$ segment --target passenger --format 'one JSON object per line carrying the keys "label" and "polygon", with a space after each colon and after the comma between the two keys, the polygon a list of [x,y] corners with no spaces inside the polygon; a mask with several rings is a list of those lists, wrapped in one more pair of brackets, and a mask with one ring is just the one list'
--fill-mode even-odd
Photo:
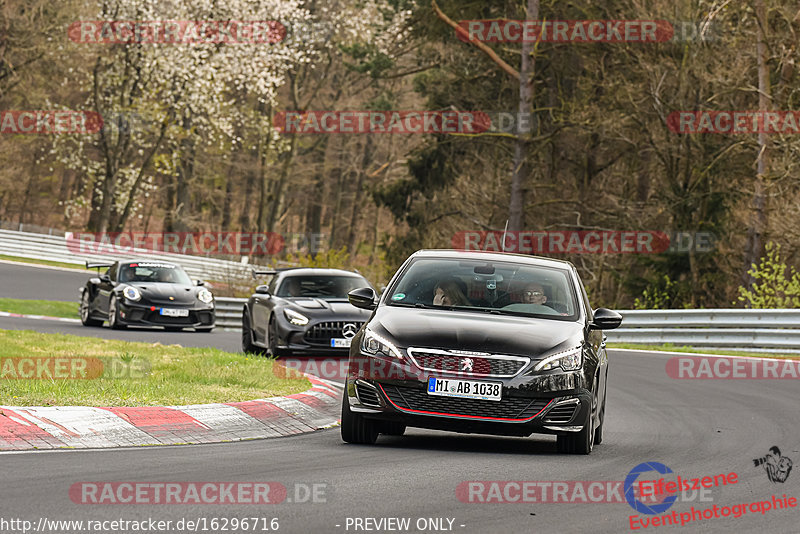
{"label": "passenger", "polygon": [[433,304],[439,306],[472,306],[472,304],[466,296],[462,287],[463,282],[453,278],[444,280],[438,283],[434,291]]}
{"label": "passenger", "polygon": [[522,294],[523,303],[544,305],[547,301],[547,296],[545,295],[543,285],[536,283],[529,283],[524,288]]}

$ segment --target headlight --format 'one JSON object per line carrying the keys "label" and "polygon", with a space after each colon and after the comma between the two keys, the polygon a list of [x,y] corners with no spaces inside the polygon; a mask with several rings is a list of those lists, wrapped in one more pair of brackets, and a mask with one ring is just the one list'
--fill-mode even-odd
{"label": "headlight", "polygon": [[402,353],[400,351],[396,346],[386,339],[376,334],[367,328],[362,338],[361,347],[362,352],[374,355],[379,354],[390,357],[395,357],[399,359],[403,359]]}
{"label": "headlight", "polygon": [[197,298],[202,302],[207,303],[207,304],[212,302],[213,300],[213,296],[211,292],[206,289],[201,289],[197,294]]}
{"label": "headlight", "polygon": [[137,301],[141,299],[141,295],[139,291],[136,287],[131,286],[127,286],[123,291],[123,295],[129,300],[133,301]]}
{"label": "headlight", "polygon": [[555,354],[544,359],[535,366],[534,371],[544,371],[554,369],[558,367],[566,371],[576,370],[580,368],[582,364],[582,347],[572,349]]}
{"label": "headlight", "polygon": [[299,313],[287,308],[288,309],[284,309],[284,314],[286,318],[290,323],[295,325],[302,326],[308,324],[309,318]]}

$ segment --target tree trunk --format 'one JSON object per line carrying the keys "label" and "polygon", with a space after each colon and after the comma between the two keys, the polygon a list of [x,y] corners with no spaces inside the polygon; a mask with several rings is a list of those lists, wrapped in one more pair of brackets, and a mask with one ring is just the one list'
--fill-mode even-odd
{"label": "tree trunk", "polygon": [[[526,183],[529,171],[526,159],[528,148],[528,133],[518,132],[514,152],[510,196],[508,231],[522,231],[525,223],[525,198],[527,191]],[[533,80],[535,64],[535,59],[532,55],[534,43],[527,41],[522,44],[520,76],[520,90],[518,110],[520,114],[531,112],[533,96]],[[528,0],[526,20],[538,20],[539,12],[539,0]]]}
{"label": "tree trunk", "polygon": [[[768,151],[768,137],[764,131],[758,133],[758,142],[759,152],[757,162],[757,174],[754,183],[754,191],[751,206],[751,220],[748,232],[744,271],[743,275],[745,286],[750,289],[755,281],[747,272],[752,264],[756,264],[763,253],[764,246],[763,235],[767,222],[765,185],[764,181],[769,168]],[[759,111],[767,111],[771,104],[771,92],[767,58],[768,51],[766,44],[768,22],[763,0],[756,0],[756,18],[760,27],[757,33],[758,78],[759,94]]]}
{"label": "tree trunk", "polygon": [[372,158],[372,136],[366,136],[363,153],[362,165],[359,170],[353,200],[347,244],[351,256],[355,256],[357,252],[358,237],[357,228],[363,212],[362,199],[363,195],[364,181],[369,164]]}

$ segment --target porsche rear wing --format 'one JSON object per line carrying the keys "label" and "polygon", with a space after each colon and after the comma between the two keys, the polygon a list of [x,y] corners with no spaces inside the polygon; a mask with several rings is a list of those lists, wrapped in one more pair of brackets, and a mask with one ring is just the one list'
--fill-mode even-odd
{"label": "porsche rear wing", "polygon": [[284,268],[270,269],[251,269],[252,274],[253,278],[257,278],[259,276],[273,276],[285,271],[300,268],[298,267],[282,267]]}
{"label": "porsche rear wing", "polygon": [[108,268],[112,266],[114,262],[94,262],[86,261],[85,264],[87,269],[93,269]]}

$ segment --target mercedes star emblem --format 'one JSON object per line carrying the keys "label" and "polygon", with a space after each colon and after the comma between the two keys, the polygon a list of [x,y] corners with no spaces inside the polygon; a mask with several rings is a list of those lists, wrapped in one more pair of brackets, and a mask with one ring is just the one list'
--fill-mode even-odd
{"label": "mercedes star emblem", "polygon": [[344,338],[349,339],[353,338],[357,334],[358,328],[354,323],[348,323],[343,326],[342,330],[342,334]]}

